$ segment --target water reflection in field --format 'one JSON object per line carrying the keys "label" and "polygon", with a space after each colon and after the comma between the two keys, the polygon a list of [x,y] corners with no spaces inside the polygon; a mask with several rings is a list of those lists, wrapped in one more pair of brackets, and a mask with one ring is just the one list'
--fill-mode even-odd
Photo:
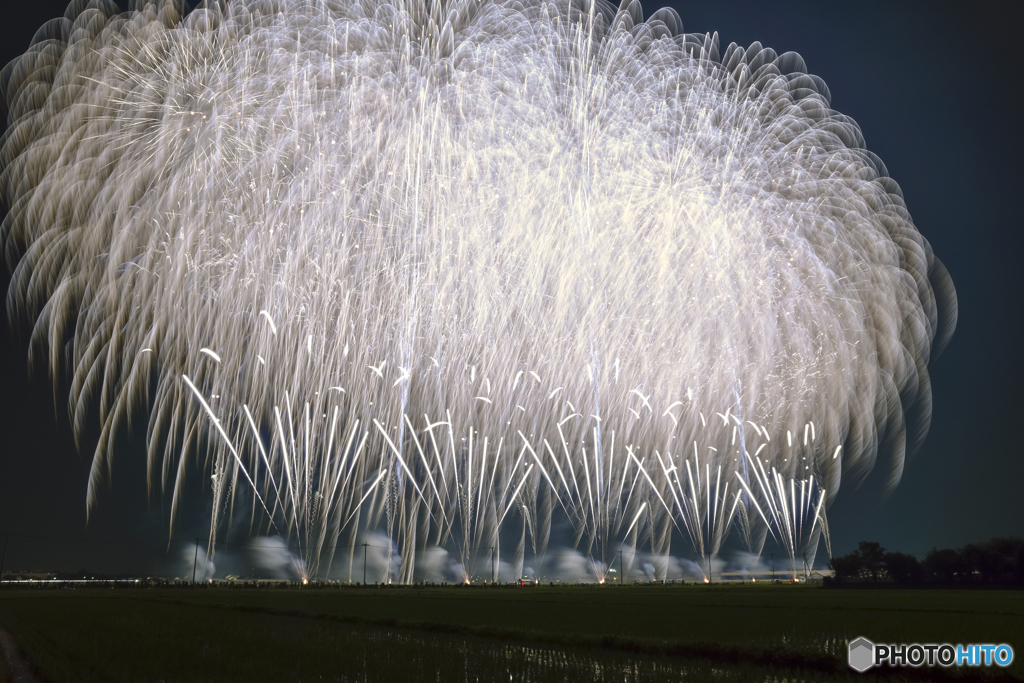
{"label": "water reflection in field", "polygon": [[499,642],[480,638],[372,629],[353,629],[345,650],[352,650],[351,656],[339,657],[339,680],[367,683],[389,683],[396,680],[443,682],[454,681],[480,683],[502,682],[533,683],[592,681],[596,683],[650,683],[668,681],[754,681],[773,683],[820,680],[835,680],[835,672],[802,672],[796,677],[772,668],[753,664],[663,657],[587,648],[562,648]]}

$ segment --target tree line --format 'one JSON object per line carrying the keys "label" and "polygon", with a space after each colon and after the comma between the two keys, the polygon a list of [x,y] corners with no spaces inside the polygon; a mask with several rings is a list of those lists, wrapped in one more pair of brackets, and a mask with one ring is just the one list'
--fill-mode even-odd
{"label": "tree line", "polygon": [[843,556],[832,557],[830,567],[834,573],[833,583],[894,582],[900,584],[935,584],[1024,585],[1024,539],[1013,537],[999,537],[980,543],[966,545],[958,549],[931,549],[922,561],[911,555],[898,552],[888,552],[876,542],[860,541],[858,550]]}

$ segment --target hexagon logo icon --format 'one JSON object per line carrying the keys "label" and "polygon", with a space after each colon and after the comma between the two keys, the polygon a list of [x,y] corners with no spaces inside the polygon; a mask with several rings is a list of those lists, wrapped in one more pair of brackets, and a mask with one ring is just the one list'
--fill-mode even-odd
{"label": "hexagon logo icon", "polygon": [[872,642],[862,637],[860,637],[849,643],[849,647],[848,662],[850,667],[859,672],[863,672],[872,667],[874,662],[874,646]]}

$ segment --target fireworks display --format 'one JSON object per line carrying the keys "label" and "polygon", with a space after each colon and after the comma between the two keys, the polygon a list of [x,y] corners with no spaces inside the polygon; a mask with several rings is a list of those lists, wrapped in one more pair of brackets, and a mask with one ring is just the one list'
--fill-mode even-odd
{"label": "fireworks display", "polygon": [[31,331],[29,365],[49,372],[83,450],[95,451],[87,504],[94,505],[128,429],[145,429],[150,487],[181,503],[187,473],[199,465],[212,486],[212,534],[244,519],[254,534],[281,534],[303,547],[304,575],[325,577],[371,533],[388,538],[387,577],[416,581],[418,558],[440,547],[457,559],[462,577],[499,578],[494,558],[504,556],[519,577],[529,557],[545,555],[553,530],[568,535],[602,581],[622,548],[668,557],[673,539],[685,541],[708,567],[730,532],[755,555],[769,537],[794,559],[814,555],[842,477],[884,467],[891,487],[929,427],[931,395],[927,365],[956,327],[956,298],[949,276],[911,220],[901,193],[852,120],[829,108],[829,91],[795,53],[720,45],[716,35],[686,34],[676,13],[661,9],[645,21],[636,1],[616,8],[603,2],[225,0],[185,13],[174,1],[142,2],[125,14],[111,2],[75,0],[65,15],[41,28],[28,52],[5,68],[0,82],[10,124],[2,145],[3,245],[12,278],[7,302],[14,323]]}

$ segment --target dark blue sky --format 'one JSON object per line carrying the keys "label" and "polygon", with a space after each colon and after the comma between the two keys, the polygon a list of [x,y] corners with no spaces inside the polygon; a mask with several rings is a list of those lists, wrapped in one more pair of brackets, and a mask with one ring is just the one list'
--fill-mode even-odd
{"label": "dark blue sky", "polygon": [[[943,355],[931,363],[934,409],[931,433],[905,469],[902,483],[886,501],[878,500],[878,484],[870,479],[858,490],[844,489],[829,513],[835,553],[848,552],[861,540],[879,540],[885,547],[921,555],[932,547],[956,546],[998,535],[1024,535],[1024,462],[1019,425],[1024,424],[1024,359],[1019,348],[1024,319],[1020,273],[1024,149],[1021,126],[1023,69],[1016,49],[1022,23],[1018,3],[795,2],[791,3],[697,1],[675,3],[687,32],[718,31],[722,44],[759,42],[780,52],[797,51],[830,88],[833,107],[859,122],[870,150],[879,155],[903,190],[911,215],[951,274],[959,297],[959,327]],[[0,535],[9,531],[63,537],[136,537],[167,533],[158,501],[148,514],[142,465],[126,457],[115,463],[115,483],[87,528],[85,520],[85,483],[89,460],[76,454],[65,421],[54,420],[54,402],[44,383],[26,380],[24,347],[11,339],[4,311],[0,341]],[[63,13],[66,2],[46,0],[21,0],[16,8],[5,7],[0,33],[0,62],[5,63],[26,47],[36,29],[47,19]],[[645,15],[659,7],[649,3]]]}

